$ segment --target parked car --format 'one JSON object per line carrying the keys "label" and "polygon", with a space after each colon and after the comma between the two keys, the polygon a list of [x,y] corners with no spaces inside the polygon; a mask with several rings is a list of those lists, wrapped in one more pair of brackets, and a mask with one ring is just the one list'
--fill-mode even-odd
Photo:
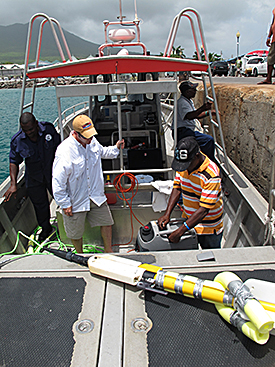
{"label": "parked car", "polygon": [[[263,58],[261,58],[261,60],[257,63],[256,64],[252,63],[250,65],[251,72],[250,75],[252,75],[255,77],[259,76],[257,75],[267,76],[267,71],[268,67],[267,62],[267,57]],[[275,76],[275,71],[273,68],[273,71],[272,76]],[[252,61],[251,59],[250,61]]]}
{"label": "parked car", "polygon": [[228,74],[229,66],[228,68],[228,63],[225,61],[213,61],[210,66],[212,75],[214,76],[216,75],[220,76],[222,75],[227,76]]}
{"label": "parked car", "polygon": [[[255,56],[257,57],[251,57],[247,62],[244,71],[244,75],[247,76],[252,76],[250,75],[256,76],[259,74],[258,70],[258,66],[261,65],[263,66],[264,59],[266,62],[266,57],[265,59],[261,57]],[[265,69],[263,68],[261,68],[261,74],[266,74],[267,72],[267,65],[265,61]]]}

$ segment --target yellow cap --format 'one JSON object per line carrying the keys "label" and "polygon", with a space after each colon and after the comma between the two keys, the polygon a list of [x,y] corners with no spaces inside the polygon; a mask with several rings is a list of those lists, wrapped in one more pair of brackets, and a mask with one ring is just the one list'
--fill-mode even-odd
{"label": "yellow cap", "polygon": [[91,119],[86,115],[79,115],[73,120],[73,124],[72,124],[74,131],[78,132],[79,133],[84,137],[88,139],[97,134],[97,132]]}

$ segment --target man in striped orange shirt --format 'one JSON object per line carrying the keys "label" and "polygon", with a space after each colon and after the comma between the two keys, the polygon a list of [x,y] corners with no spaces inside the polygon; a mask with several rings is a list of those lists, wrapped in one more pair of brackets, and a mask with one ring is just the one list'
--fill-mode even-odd
{"label": "man in striped orange shirt", "polygon": [[171,193],[165,214],[158,219],[158,224],[161,229],[165,228],[166,224],[170,221],[170,216],[174,208],[178,202],[182,193],[184,215],[187,219],[180,227],[169,235],[169,240],[175,243],[179,242],[180,238],[184,233],[192,228],[196,230],[198,237],[198,241],[203,249],[216,248],[221,247],[221,241],[223,229],[223,203],[221,193],[221,180],[219,167],[201,152],[198,144],[193,136],[188,136],[179,141],[175,150],[175,155],[172,163],[172,167],[176,172],[172,193]]}

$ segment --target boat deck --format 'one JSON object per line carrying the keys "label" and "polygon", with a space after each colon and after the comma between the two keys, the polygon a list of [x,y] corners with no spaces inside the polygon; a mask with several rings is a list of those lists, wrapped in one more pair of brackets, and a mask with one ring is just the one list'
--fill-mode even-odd
{"label": "boat deck", "polygon": [[[253,342],[223,320],[216,311],[214,305],[182,296],[170,294],[166,296],[142,290],[111,280],[90,274],[87,268],[47,254],[42,254],[22,258],[3,265],[3,261],[9,259],[10,255],[1,258],[1,298],[0,307],[2,318],[0,335],[2,342],[0,357],[0,364],[7,366],[29,366],[33,365],[46,366],[60,365],[69,366],[177,366],[274,366],[275,354],[275,336],[271,336],[267,344],[261,346]],[[198,250],[145,253],[135,253],[123,255],[139,261],[162,266],[166,270],[191,274],[206,279],[212,279],[220,271],[233,271],[243,279],[252,278],[274,280],[275,264],[275,255],[274,246],[215,250],[211,252]],[[210,256],[208,261],[199,261],[197,256],[202,253]],[[202,349],[201,345],[206,343],[207,347]]]}

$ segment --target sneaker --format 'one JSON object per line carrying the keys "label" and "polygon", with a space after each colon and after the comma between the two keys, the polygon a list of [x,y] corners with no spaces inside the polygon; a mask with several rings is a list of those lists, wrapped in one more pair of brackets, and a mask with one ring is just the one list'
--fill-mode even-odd
{"label": "sneaker", "polygon": [[55,230],[51,225],[50,227],[46,229],[42,229],[41,233],[39,235],[38,240],[40,243],[46,240],[49,236],[55,232]]}

